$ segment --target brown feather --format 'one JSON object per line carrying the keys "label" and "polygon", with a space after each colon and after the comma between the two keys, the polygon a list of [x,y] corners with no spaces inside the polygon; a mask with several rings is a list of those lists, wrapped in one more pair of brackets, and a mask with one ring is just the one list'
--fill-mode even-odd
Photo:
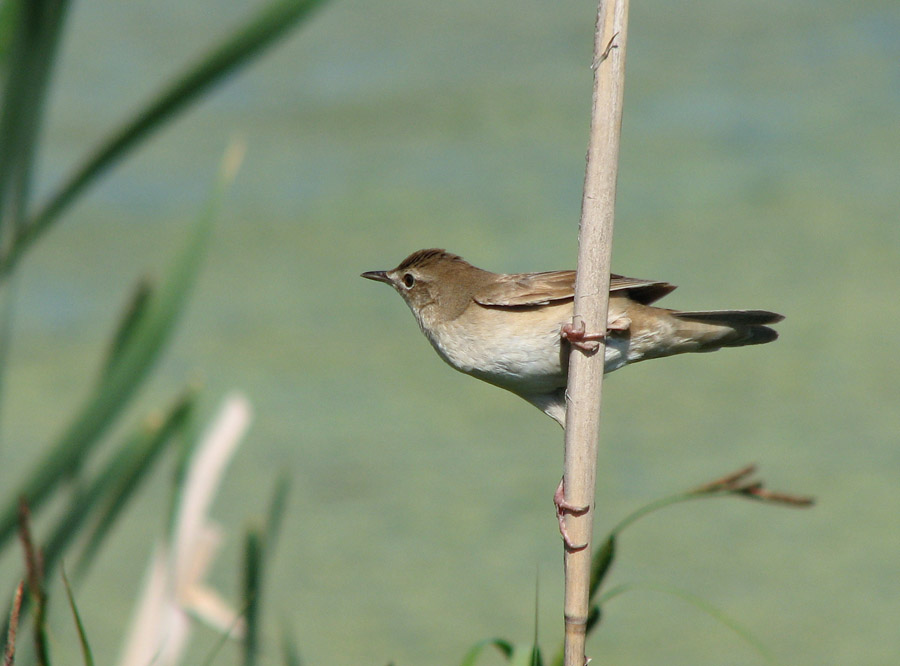
{"label": "brown feather", "polygon": [[553,271],[551,272],[512,274],[497,274],[492,281],[483,285],[473,296],[475,301],[481,305],[488,306],[513,307],[545,305],[551,302],[573,299],[575,271]]}
{"label": "brown feather", "polygon": [[395,270],[399,271],[414,267],[420,268],[440,262],[448,261],[462,263],[468,265],[468,263],[457,255],[448,252],[442,249],[432,248],[434,249],[425,249],[416,251],[403,260]]}
{"label": "brown feather", "polygon": [[734,326],[761,325],[778,323],[785,318],[781,315],[773,312],[760,310],[717,310],[715,311],[676,311],[671,314],[677,318],[685,320],[697,321]]}
{"label": "brown feather", "polygon": [[[575,278],[575,270],[536,273],[496,275],[496,279],[485,285],[475,293],[474,300],[482,306],[505,307],[537,306],[574,298]],[[610,292],[627,291],[630,298],[642,304],[652,303],[674,290],[675,286],[665,282],[634,279],[611,273]]]}
{"label": "brown feather", "polygon": [[610,292],[623,291],[628,291],[628,296],[633,300],[644,305],[648,305],[662,298],[676,289],[676,285],[671,284],[663,281],[655,281],[630,278],[615,274],[611,274]]}

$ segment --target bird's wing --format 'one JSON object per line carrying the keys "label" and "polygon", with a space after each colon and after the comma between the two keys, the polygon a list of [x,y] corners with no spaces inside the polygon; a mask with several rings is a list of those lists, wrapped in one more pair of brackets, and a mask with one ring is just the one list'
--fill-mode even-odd
{"label": "bird's wing", "polygon": [[[484,286],[475,293],[474,300],[480,305],[498,307],[516,307],[545,305],[553,302],[568,300],[574,298],[575,271],[553,271],[549,272],[498,275],[497,279]],[[611,274],[610,291],[628,291],[628,295],[637,302],[648,304],[655,301],[674,290],[675,286],[665,282],[642,280]]]}
{"label": "bird's wing", "polygon": [[554,271],[550,272],[496,275],[496,279],[485,285],[475,293],[474,299],[479,305],[505,307],[535,306],[548,304],[552,302],[572,299],[574,295],[575,271]]}
{"label": "bird's wing", "polygon": [[611,292],[620,291],[627,291],[630,298],[639,303],[646,305],[653,303],[676,289],[676,285],[671,284],[663,281],[657,281],[637,279],[614,274],[611,274],[610,289]]}

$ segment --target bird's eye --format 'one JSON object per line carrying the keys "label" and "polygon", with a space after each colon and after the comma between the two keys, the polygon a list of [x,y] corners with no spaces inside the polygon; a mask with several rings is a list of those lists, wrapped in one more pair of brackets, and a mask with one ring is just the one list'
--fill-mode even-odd
{"label": "bird's eye", "polygon": [[402,281],[405,286],[408,289],[413,287],[415,283],[415,277],[411,273],[407,273],[403,275]]}

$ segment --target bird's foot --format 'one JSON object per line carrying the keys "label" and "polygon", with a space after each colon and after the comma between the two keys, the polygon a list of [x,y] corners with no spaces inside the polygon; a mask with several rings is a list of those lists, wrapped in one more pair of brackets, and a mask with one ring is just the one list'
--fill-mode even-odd
{"label": "bird's foot", "polygon": [[560,332],[561,337],[569,342],[572,346],[577,348],[586,353],[595,353],[599,348],[599,343],[605,340],[605,333],[590,333],[586,332],[584,322],[579,320],[577,323],[566,323],[562,325]]}
{"label": "bird's foot", "polygon": [[580,551],[587,547],[588,543],[580,544],[576,544],[572,542],[565,525],[565,517],[567,513],[579,516],[586,514],[591,507],[573,505],[565,500],[565,487],[563,478],[560,482],[554,494],[554,503],[556,510],[560,533],[564,541],[565,547],[568,552]]}

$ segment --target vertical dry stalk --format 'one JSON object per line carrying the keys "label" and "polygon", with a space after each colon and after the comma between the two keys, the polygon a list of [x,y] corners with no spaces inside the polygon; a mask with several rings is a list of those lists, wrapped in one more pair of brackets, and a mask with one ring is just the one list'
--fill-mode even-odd
{"label": "vertical dry stalk", "polygon": [[[599,4],[594,49],[594,81],[591,126],[583,197],[574,309],[575,325],[582,323],[588,332],[606,331],[611,251],[623,98],[628,0],[601,0]],[[583,666],[585,662],[585,636],[589,605],[588,601],[591,558],[591,539],[602,383],[605,349],[602,343],[596,353],[589,354],[573,351],[570,358],[567,398],[568,403],[565,449],[565,499],[571,505],[590,507],[583,515],[567,515],[567,530],[573,543],[587,545],[579,549],[565,549],[565,666]]]}
{"label": "vertical dry stalk", "polygon": [[4,657],[4,666],[13,666],[15,659],[15,655],[16,639],[25,583],[24,581],[20,581],[16,589],[10,615],[6,646]]}

